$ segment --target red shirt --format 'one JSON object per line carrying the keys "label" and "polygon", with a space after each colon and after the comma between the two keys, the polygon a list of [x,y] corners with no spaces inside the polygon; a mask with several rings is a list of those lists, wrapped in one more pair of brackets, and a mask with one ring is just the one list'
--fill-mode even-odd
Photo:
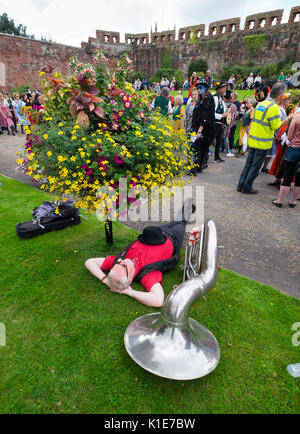
{"label": "red shirt", "polygon": [[[137,241],[133,244],[127,253],[125,258],[132,259],[136,258],[136,272],[134,278],[143,267],[154,262],[155,262],[171,258],[173,253],[173,244],[169,238],[164,244],[158,245],[149,245],[143,244]],[[153,286],[158,283],[162,284],[162,273],[159,271],[153,271],[145,276],[141,281],[141,283],[145,288],[147,292],[150,292]],[[103,272],[108,271],[113,267],[116,256],[108,256],[103,263],[101,269]]]}

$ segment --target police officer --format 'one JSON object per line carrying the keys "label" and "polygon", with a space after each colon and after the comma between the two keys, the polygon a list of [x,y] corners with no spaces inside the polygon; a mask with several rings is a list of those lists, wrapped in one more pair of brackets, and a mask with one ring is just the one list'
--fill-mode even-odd
{"label": "police officer", "polygon": [[246,163],[239,180],[237,191],[246,194],[256,194],[259,192],[252,188],[254,181],[258,175],[267,154],[267,150],[272,147],[275,131],[278,129],[294,116],[294,114],[290,115],[288,118],[281,121],[280,110],[278,103],[281,99],[286,89],[286,85],[282,83],[277,83],[271,88],[270,97],[257,105],[254,114],[250,129],[248,145],[248,157]]}

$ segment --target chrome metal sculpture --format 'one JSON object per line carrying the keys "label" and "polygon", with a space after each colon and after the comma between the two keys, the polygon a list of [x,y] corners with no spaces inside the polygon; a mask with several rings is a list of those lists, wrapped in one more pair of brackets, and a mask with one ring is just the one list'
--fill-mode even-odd
{"label": "chrome metal sculpture", "polygon": [[[206,376],[216,368],[220,360],[221,353],[219,344],[213,334],[202,325],[189,317],[191,307],[198,299],[206,294],[214,285],[217,275],[217,234],[216,227],[213,221],[209,221],[200,238],[201,249],[199,253],[201,257],[200,264],[201,274],[184,282],[172,291],[166,300],[161,312],[144,316],[136,320],[127,328],[124,338],[125,347],[128,353],[136,363],[151,373],[165,378],[177,380],[190,380]],[[190,272],[185,271],[186,276],[190,275]],[[199,265],[199,256],[197,260]]]}

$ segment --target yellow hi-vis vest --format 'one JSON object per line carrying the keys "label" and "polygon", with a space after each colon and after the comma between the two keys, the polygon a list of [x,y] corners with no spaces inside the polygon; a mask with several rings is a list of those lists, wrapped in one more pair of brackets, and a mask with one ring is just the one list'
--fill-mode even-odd
{"label": "yellow hi-vis vest", "polygon": [[273,99],[268,99],[258,104],[254,112],[254,115],[251,123],[249,136],[248,147],[255,148],[265,150],[271,148],[273,143],[275,131],[281,127],[282,123],[280,113],[280,109]]}

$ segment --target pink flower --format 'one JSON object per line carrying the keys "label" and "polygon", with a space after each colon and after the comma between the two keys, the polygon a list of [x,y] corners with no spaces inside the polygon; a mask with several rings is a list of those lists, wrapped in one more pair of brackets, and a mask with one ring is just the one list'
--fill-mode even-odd
{"label": "pink flower", "polygon": [[128,101],[124,103],[125,108],[127,109],[131,109],[132,105],[131,102]]}
{"label": "pink flower", "polygon": [[122,158],[118,156],[114,156],[114,162],[117,164],[124,164],[125,162]]}
{"label": "pink flower", "polygon": [[142,119],[146,118],[145,117],[145,115],[144,111],[140,111],[139,113],[139,117]]}
{"label": "pink flower", "polygon": [[112,125],[112,129],[114,130],[118,130],[119,128],[119,124],[116,122],[115,121]]}
{"label": "pink flower", "polygon": [[86,172],[85,177],[87,177],[93,174],[93,170],[92,169],[88,169]]}

